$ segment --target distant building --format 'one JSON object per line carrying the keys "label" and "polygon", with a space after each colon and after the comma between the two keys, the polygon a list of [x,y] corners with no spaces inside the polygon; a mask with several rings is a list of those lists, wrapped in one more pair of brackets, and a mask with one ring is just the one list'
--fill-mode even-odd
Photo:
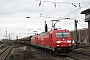
{"label": "distant building", "polygon": [[[77,42],[80,42],[82,45],[85,41],[87,44],[88,40],[88,29],[86,28],[82,28],[84,29],[78,29],[78,33],[77,31],[78,35],[78,37],[79,41]],[[74,36],[75,32],[74,34],[74,30],[70,32],[71,35],[73,39],[73,41],[75,37]]]}

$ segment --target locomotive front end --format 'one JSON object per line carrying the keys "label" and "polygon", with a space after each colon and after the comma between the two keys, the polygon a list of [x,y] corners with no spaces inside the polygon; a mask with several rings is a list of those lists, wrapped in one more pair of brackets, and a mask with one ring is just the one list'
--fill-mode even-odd
{"label": "locomotive front end", "polygon": [[72,39],[70,35],[70,32],[68,31],[59,31],[55,33],[56,38],[54,38],[54,39],[56,43],[55,42],[56,51],[63,52],[67,52],[68,50],[68,52],[72,51]]}

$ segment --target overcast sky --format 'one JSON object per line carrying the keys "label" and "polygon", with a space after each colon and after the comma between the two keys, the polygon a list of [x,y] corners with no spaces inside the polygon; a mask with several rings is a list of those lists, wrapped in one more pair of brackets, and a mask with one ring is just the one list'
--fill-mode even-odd
{"label": "overcast sky", "polygon": [[[44,21],[46,21],[48,25],[48,28],[51,28],[52,25],[50,21],[53,20],[58,20],[58,19],[61,21],[57,22],[56,27],[56,28],[60,28],[65,29],[74,30],[74,19],[77,19],[78,21],[78,29],[86,28],[88,27],[88,23],[86,22],[84,22],[84,16],[85,18],[84,14],[79,14],[84,10],[90,8],[90,1],[88,0],[0,0],[0,39],[4,38],[8,38],[9,33],[12,39],[16,39],[16,35],[17,36],[20,38],[25,37],[29,35],[31,34],[29,33],[36,33],[32,31],[37,31],[37,33],[39,33],[43,31],[44,31]],[[70,20],[66,20],[63,18],[71,18]],[[6,33],[7,30],[7,37],[5,37]],[[27,17],[32,17],[30,18],[25,18]]]}

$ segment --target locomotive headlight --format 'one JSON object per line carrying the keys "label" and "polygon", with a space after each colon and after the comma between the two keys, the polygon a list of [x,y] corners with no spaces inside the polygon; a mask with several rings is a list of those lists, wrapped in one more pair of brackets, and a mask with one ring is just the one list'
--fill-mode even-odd
{"label": "locomotive headlight", "polygon": [[61,43],[61,41],[57,41],[57,43]]}
{"label": "locomotive headlight", "polygon": [[61,45],[56,45],[59,46]]}
{"label": "locomotive headlight", "polygon": [[61,39],[64,40],[66,39]]}
{"label": "locomotive headlight", "polygon": [[68,44],[68,46],[71,46],[71,44]]}
{"label": "locomotive headlight", "polygon": [[71,43],[71,40],[67,40],[67,43]]}

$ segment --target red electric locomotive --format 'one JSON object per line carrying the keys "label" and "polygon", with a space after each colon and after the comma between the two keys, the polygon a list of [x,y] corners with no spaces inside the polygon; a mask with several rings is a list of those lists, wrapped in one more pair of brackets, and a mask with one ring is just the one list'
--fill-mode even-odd
{"label": "red electric locomotive", "polygon": [[37,36],[31,38],[31,44],[44,49],[47,50],[51,51],[50,52],[54,51],[52,52],[61,52],[72,51],[72,40],[69,30],[52,30],[48,32],[44,32],[39,35],[35,35]]}

